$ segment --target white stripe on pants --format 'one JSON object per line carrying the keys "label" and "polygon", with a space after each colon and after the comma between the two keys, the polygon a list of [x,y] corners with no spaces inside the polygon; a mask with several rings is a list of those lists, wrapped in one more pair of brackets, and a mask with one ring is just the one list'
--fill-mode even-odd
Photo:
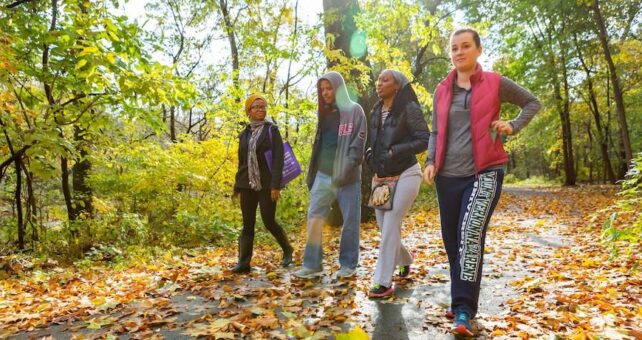
{"label": "white stripe on pants", "polygon": [[401,175],[396,186],[393,202],[393,209],[388,211],[375,209],[377,223],[381,232],[381,239],[378,258],[375,270],[374,278],[374,282],[386,287],[391,287],[393,274],[396,266],[403,266],[412,264],[412,256],[404,246],[401,241],[401,232],[402,220],[405,216],[414,202],[418,194],[421,182],[421,168],[418,163],[405,170]]}

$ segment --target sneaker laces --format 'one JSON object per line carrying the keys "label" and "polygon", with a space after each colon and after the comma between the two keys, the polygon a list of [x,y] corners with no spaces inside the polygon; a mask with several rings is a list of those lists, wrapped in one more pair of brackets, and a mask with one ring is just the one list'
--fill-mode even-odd
{"label": "sneaker laces", "polygon": [[461,313],[457,313],[456,320],[458,322],[468,323],[469,321],[469,316],[467,313],[463,312]]}

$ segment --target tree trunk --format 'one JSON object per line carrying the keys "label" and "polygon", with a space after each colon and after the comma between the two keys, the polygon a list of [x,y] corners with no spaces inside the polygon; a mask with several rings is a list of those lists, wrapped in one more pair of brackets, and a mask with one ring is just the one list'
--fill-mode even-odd
{"label": "tree trunk", "polygon": [[[22,187],[22,154],[27,147],[23,147],[18,153],[16,153],[4,123],[1,119],[0,122],[0,126],[2,126],[5,139],[9,150],[16,170],[16,188],[14,197],[17,217],[18,241],[18,246],[19,250],[24,250],[24,236],[25,234],[22,210],[21,191]],[[0,173],[4,173],[4,161],[2,166],[0,166]]]}
{"label": "tree trunk", "polygon": [[[57,19],[58,13],[58,0],[52,0],[52,19],[50,25],[49,32],[53,32],[56,28]],[[47,74],[49,70],[48,71],[48,66],[50,48],[48,44],[43,45],[42,63],[43,73]],[[48,82],[43,82],[43,86],[47,100],[50,106],[52,106],[55,104],[55,100],[53,96],[53,91],[51,86]]]}
{"label": "tree trunk", "polygon": [[590,120],[589,119],[586,123],[586,127],[589,140],[589,144],[586,148],[585,157],[584,156],[585,161],[588,165],[589,169],[589,184],[593,184],[594,180],[593,175],[594,168],[594,164],[592,155],[593,147],[593,137]]}
{"label": "tree trunk", "polygon": [[16,181],[15,200],[17,217],[18,237],[18,250],[24,250],[24,241],[25,233],[23,217],[23,213],[21,197],[22,181],[22,168],[21,159],[17,158],[14,163],[16,171]]}
{"label": "tree trunk", "polygon": [[570,111],[569,88],[566,61],[563,57],[562,61],[564,86],[565,97],[564,98],[563,110],[560,112],[562,120],[563,138],[563,143],[566,155],[567,155],[565,164],[566,178],[566,185],[576,185],[576,170],[574,166],[574,156],[572,138],[572,133],[570,115]]}
{"label": "tree trunk", "polygon": [[72,199],[71,191],[69,183],[69,176],[68,159],[64,156],[60,158],[61,166],[61,181],[63,194],[67,210],[68,220],[73,222],[76,218],[73,204]]}
{"label": "tree trunk", "polygon": [[[72,198],[71,190],[69,184],[69,176],[68,159],[64,156],[60,156],[61,172],[61,184],[69,221],[75,220],[75,213]],[[58,0],[52,0],[52,19],[51,19],[49,31],[52,32],[56,30],[56,25],[58,13]],[[52,85],[44,81],[43,85],[45,94],[49,105],[53,106],[57,104],[54,98]],[[49,60],[50,46],[46,43],[43,47],[42,62],[43,73],[48,73],[49,69],[48,64]],[[59,134],[62,139],[63,137],[63,133],[61,128],[59,128]],[[73,230],[71,235],[75,236]]]}
{"label": "tree trunk", "polygon": [[576,35],[575,38],[576,45],[581,66],[585,72],[586,76],[589,98],[589,105],[595,121],[596,126],[597,136],[599,143],[604,172],[611,184],[614,184],[616,180],[614,172],[611,163],[608,151],[608,145],[606,136],[602,126],[601,117],[593,84],[593,80],[590,70],[586,64],[582,54],[580,44]]}
{"label": "tree trunk", "polygon": [[88,157],[87,146],[87,142],[84,136],[84,132],[79,126],[74,126],[74,140],[79,144],[80,157],[74,164],[72,168],[73,200],[76,205],[74,212],[75,218],[85,215],[89,216],[93,213],[92,190],[86,181],[91,169],[91,163]]}
{"label": "tree trunk", "polygon": [[[353,56],[351,52],[351,43],[353,43],[353,39],[358,40],[357,36],[358,32],[354,18],[360,11],[359,5],[357,0],[323,0],[324,16],[324,27],[326,35],[326,44],[329,44],[328,34],[334,36],[334,48],[339,49],[348,57],[358,58],[364,64],[369,65],[367,58],[368,52],[366,51],[363,55],[357,56]],[[378,99],[374,90],[375,74],[370,74],[369,81],[366,92],[361,94],[358,99],[359,104],[363,107],[367,115]],[[328,70],[337,65],[338,61],[327,59]]]}
{"label": "tree trunk", "polygon": [[225,27],[225,31],[229,42],[231,52],[232,62],[232,78],[236,93],[235,98],[236,102],[240,104],[241,100],[238,94],[238,90],[240,89],[240,68],[238,46],[236,39],[234,25],[231,17],[229,12],[229,8],[227,0],[218,0]]}
{"label": "tree trunk", "polygon": [[605,134],[608,138],[608,143],[612,148],[617,150],[616,155],[618,158],[619,170],[618,168],[617,179],[623,179],[626,175],[628,168],[628,164],[626,161],[626,156],[621,138],[618,139],[617,146],[614,144],[616,143],[611,136],[610,130],[611,114],[611,93],[610,88],[611,80],[610,71],[607,79],[607,89],[606,93],[607,105],[607,119],[605,125]]}
{"label": "tree trunk", "polygon": [[[324,18],[324,26],[326,37],[326,45],[330,46],[330,35],[334,36],[334,48],[342,50],[346,57],[352,57],[350,50],[350,45],[352,37],[357,30],[354,17],[359,11],[359,6],[357,0],[323,0]],[[328,69],[339,64],[337,60],[327,59]]]}
{"label": "tree trunk", "polygon": [[[566,60],[564,55],[562,55],[559,65],[562,69],[562,73],[564,90],[564,95],[562,95],[562,89],[558,81],[553,81],[555,93],[555,95],[561,122],[563,146],[563,152],[565,176],[565,185],[575,185],[576,179],[576,175],[574,165],[574,161],[570,115],[570,105],[568,93],[568,80]],[[553,77],[557,80],[557,76]]]}
{"label": "tree trunk", "polygon": [[175,116],[176,112],[176,107],[171,105],[170,110],[170,138],[173,143],[177,143],[176,134],[176,120]]}
{"label": "tree trunk", "polygon": [[[286,81],[284,85],[285,96],[285,100],[284,107],[286,108],[285,121],[285,133],[284,131],[285,140],[289,140],[289,114],[287,109],[289,108],[290,89],[291,73],[293,58],[288,58],[288,65],[287,72]],[[296,0],[294,8],[294,26],[292,44],[291,49],[292,54],[296,48],[298,39],[298,5],[300,1]]]}
{"label": "tree trunk", "polygon": [[37,225],[36,221],[37,209],[35,193],[33,187],[33,173],[29,169],[23,161],[22,165],[25,175],[26,182],[27,186],[27,224],[31,226],[32,230],[32,235],[31,240],[36,242],[39,238],[38,233],[36,226]]}
{"label": "tree trunk", "polygon": [[600,41],[602,46],[604,57],[608,66],[612,84],[613,84],[613,92],[617,110],[618,121],[620,126],[621,142],[625,157],[625,161],[628,167],[632,159],[632,151],[627,122],[624,102],[623,97],[623,93],[620,86],[620,82],[615,65],[612,58],[609,43],[609,38],[599,4],[599,0],[593,0],[593,11]]}
{"label": "tree trunk", "polygon": [[[76,159],[72,167],[72,212],[70,221],[74,221],[80,218],[89,217],[93,214],[92,192],[90,187],[87,182],[87,177],[91,169],[91,163],[88,157],[88,150],[87,129],[78,122],[73,125],[74,132],[73,139],[79,151],[79,158]],[[82,1],[79,5],[81,13],[88,16],[88,4]],[[85,37],[81,35],[77,39],[78,44],[82,46],[86,45]],[[89,112],[92,116],[96,113],[92,108]],[[87,231],[87,236],[91,235],[88,229]],[[65,177],[68,183],[68,176]],[[85,226],[89,228],[89,223]],[[82,103],[79,100],[78,104]]]}
{"label": "tree trunk", "polygon": [[193,105],[189,110],[187,128],[186,133],[188,134],[192,133],[192,128],[196,127],[193,124]]}

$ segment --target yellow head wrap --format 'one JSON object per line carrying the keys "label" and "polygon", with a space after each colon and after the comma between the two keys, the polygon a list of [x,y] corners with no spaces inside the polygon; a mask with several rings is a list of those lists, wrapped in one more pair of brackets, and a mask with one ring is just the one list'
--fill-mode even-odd
{"label": "yellow head wrap", "polygon": [[251,108],[252,103],[258,99],[260,99],[266,102],[267,104],[267,100],[262,95],[258,93],[253,93],[255,94],[251,94],[246,100],[244,106],[246,115],[247,114],[248,114]]}

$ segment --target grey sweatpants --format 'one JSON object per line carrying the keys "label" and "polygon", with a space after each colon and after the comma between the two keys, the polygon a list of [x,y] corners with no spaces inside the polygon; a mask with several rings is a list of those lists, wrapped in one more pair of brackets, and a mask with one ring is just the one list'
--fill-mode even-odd
{"label": "grey sweatpants", "polygon": [[378,257],[374,277],[374,282],[386,287],[391,287],[393,274],[396,266],[403,266],[412,264],[412,256],[404,246],[401,241],[401,232],[402,220],[409,210],[417,196],[420,188],[422,172],[419,163],[405,170],[400,176],[393,199],[393,209],[388,211],[375,209],[377,223],[381,233],[381,238]]}

